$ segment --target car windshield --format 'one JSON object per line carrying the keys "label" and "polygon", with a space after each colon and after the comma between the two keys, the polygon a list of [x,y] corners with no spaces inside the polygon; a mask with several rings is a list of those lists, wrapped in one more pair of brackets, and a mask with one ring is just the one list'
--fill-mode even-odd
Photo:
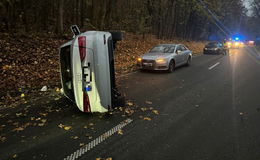
{"label": "car windshield", "polygon": [[170,53],[174,52],[175,48],[175,45],[159,45],[155,47],[149,52],[152,53]]}
{"label": "car windshield", "polygon": [[210,42],[212,43],[209,43],[205,46],[208,47],[217,47],[218,43],[214,42]]}

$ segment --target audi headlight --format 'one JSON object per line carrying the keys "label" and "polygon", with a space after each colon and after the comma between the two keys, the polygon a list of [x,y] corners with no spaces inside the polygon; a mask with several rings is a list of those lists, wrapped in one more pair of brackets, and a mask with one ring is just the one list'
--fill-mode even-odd
{"label": "audi headlight", "polygon": [[163,58],[160,58],[156,60],[156,63],[165,63],[167,61]]}

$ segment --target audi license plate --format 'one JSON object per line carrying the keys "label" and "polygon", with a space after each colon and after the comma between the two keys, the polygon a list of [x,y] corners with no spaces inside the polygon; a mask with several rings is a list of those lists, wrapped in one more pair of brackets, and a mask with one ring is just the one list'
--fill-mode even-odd
{"label": "audi license plate", "polygon": [[154,65],[151,63],[143,63],[143,65],[148,67],[152,67]]}

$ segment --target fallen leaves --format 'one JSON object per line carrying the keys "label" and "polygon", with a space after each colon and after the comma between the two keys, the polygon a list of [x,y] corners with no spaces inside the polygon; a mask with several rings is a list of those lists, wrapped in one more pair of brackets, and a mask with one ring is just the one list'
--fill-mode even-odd
{"label": "fallen leaves", "polygon": [[61,91],[60,88],[55,88],[57,89],[54,91],[59,92]]}
{"label": "fallen leaves", "polygon": [[65,126],[64,129],[65,130],[67,131],[71,129],[73,127],[69,126]]}
{"label": "fallen leaves", "polygon": [[123,132],[120,128],[117,132],[117,134],[122,135],[123,135]]}
{"label": "fallen leaves", "polygon": [[133,102],[127,102],[128,107],[129,106],[133,106]]}
{"label": "fallen leaves", "polygon": [[[46,36],[37,36],[33,35],[21,36],[20,35],[4,36],[1,35],[0,46],[5,46],[0,49],[1,58],[0,75],[1,79],[0,88],[3,92],[3,93],[12,92],[12,98],[15,94],[15,96],[21,98],[21,93],[26,94],[28,92],[20,92],[19,89],[21,88],[30,90],[35,89],[40,90],[39,86],[45,86],[47,81],[49,85],[58,87],[60,82],[59,69],[59,57],[57,46],[61,45],[66,40],[60,39],[50,38],[50,35]],[[20,93],[19,95],[13,93]],[[10,104],[10,102],[6,104]],[[19,39],[19,41],[16,40]]]}
{"label": "fallen leaves", "polygon": [[7,126],[5,125],[1,125],[0,127],[0,131],[1,131]]}
{"label": "fallen leaves", "polygon": [[41,127],[46,125],[47,120],[45,119],[41,119],[40,121],[42,122],[37,124],[39,125],[37,126]]}
{"label": "fallen leaves", "polygon": [[127,114],[129,116],[133,114],[134,112],[135,111],[131,108],[127,108],[124,110],[125,114]]}
{"label": "fallen leaves", "polygon": [[43,112],[40,113],[38,114],[45,117],[49,114],[47,113],[41,113]]}
{"label": "fallen leaves", "polygon": [[24,98],[25,96],[25,94],[23,92],[21,95],[21,98]]}
{"label": "fallen leaves", "polygon": [[23,113],[16,113],[16,117],[19,117],[23,115]]}
{"label": "fallen leaves", "polygon": [[33,124],[29,123],[26,123],[20,126],[17,126],[20,124],[17,122],[12,124],[16,126],[17,127],[12,130],[14,132],[19,132],[24,130],[29,126]]}
{"label": "fallen leaves", "polygon": [[67,126],[62,124],[59,124],[58,127],[67,131],[72,129],[72,127],[71,126]]}
{"label": "fallen leaves", "polygon": [[19,155],[15,154],[11,157],[13,158],[17,158],[18,156]]}
{"label": "fallen leaves", "polygon": [[143,120],[150,121],[151,121],[151,118],[149,117],[143,117]]}
{"label": "fallen leaves", "polygon": [[79,138],[78,136],[71,136],[70,138],[75,140]]}
{"label": "fallen leaves", "polygon": [[84,143],[80,143],[79,146],[82,147],[86,144]]}
{"label": "fallen leaves", "polygon": [[144,112],[148,110],[148,108],[144,107],[142,107],[141,109],[140,107],[141,111],[143,111]]}
{"label": "fallen leaves", "polygon": [[26,128],[20,127],[16,127],[18,128],[15,128],[11,131],[16,131],[17,132],[22,131]]}
{"label": "fallen leaves", "polygon": [[152,110],[153,113],[157,115],[159,115],[159,111],[157,110]]}
{"label": "fallen leaves", "polygon": [[150,101],[145,101],[145,103],[151,105],[153,103]]}
{"label": "fallen leaves", "polygon": [[1,135],[0,138],[1,143],[2,142],[5,142],[6,141],[6,137]]}
{"label": "fallen leaves", "polygon": [[43,86],[40,91],[42,92],[46,92],[48,90],[47,86]]}

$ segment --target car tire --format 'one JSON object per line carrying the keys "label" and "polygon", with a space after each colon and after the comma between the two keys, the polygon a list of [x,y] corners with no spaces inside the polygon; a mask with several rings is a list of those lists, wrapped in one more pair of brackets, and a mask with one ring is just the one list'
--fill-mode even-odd
{"label": "car tire", "polygon": [[123,35],[122,32],[114,31],[110,31],[110,32],[112,36],[113,41],[121,41],[123,39]]}
{"label": "car tire", "polygon": [[115,101],[114,107],[122,107],[126,105],[125,98],[124,96],[119,96]]}
{"label": "car tire", "polygon": [[190,66],[191,64],[191,57],[189,55],[187,62],[186,61],[186,66]]}
{"label": "car tire", "polygon": [[168,69],[168,73],[172,73],[175,69],[175,62],[172,60],[171,59]]}

